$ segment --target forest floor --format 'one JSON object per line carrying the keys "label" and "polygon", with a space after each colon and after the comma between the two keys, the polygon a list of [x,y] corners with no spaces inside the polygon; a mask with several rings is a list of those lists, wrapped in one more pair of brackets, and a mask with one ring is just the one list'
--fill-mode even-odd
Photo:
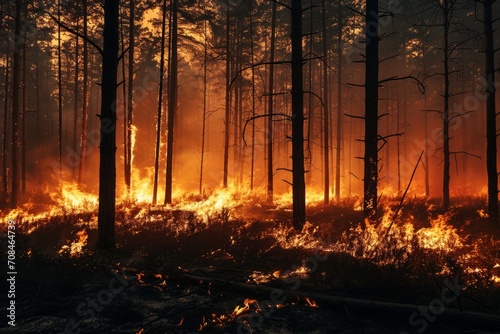
{"label": "forest floor", "polygon": [[[290,207],[262,204],[240,204],[202,214],[193,210],[124,204],[118,207],[116,232],[118,249],[107,254],[93,252],[97,234],[94,212],[70,211],[44,218],[17,219],[16,327],[9,327],[2,321],[1,333],[326,333],[500,333],[500,229],[489,226],[484,214],[485,198],[466,197],[458,199],[449,213],[441,213],[437,202],[418,198],[408,200],[388,232],[397,204],[397,199],[386,203],[386,213],[379,223],[360,230],[361,218],[354,199],[326,206],[312,205],[308,207],[308,224],[302,233],[291,229]],[[7,249],[6,238],[1,238],[0,247]],[[7,291],[6,281],[2,280],[2,291]]]}

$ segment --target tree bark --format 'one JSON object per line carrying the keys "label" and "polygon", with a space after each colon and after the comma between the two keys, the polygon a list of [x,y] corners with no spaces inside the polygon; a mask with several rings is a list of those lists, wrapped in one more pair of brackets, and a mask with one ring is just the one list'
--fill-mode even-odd
{"label": "tree bark", "polygon": [[[62,139],[63,133],[62,128],[63,124],[62,113],[62,61],[61,38],[61,27],[62,26],[58,25],[58,84],[58,146],[59,168],[59,178],[63,177],[62,176],[62,147],[63,137]],[[57,4],[58,12],[58,21],[61,22],[61,7],[60,0],[58,0]]]}
{"label": "tree bark", "polygon": [[[201,195],[203,192],[203,179],[205,156],[205,146],[206,133],[207,117],[208,107],[207,100],[208,72],[207,68],[208,64],[208,31],[207,26],[208,24],[207,19],[204,19],[204,52],[203,75],[203,107],[202,114],[201,153],[200,165],[199,188],[199,194]],[[207,13],[205,6],[204,10],[205,18]]]}
{"label": "tree bark", "polygon": [[[274,65],[275,57],[276,23],[276,2],[272,2],[272,12],[271,35],[270,48],[269,81],[269,85],[268,114],[272,115],[274,111],[273,107],[274,95]],[[267,140],[268,152],[267,171],[267,200],[269,203],[273,203],[274,184],[273,179],[273,120],[272,116],[268,119]]]}
{"label": "tree bark", "polygon": [[7,155],[8,150],[7,146],[8,138],[9,105],[10,93],[9,89],[10,83],[9,75],[10,65],[10,43],[7,43],[5,74],[4,104],[3,131],[2,159],[3,163],[2,168],[2,175],[3,189],[6,196],[8,193],[8,179],[7,170],[8,166]]}
{"label": "tree bark", "polygon": [[155,161],[154,176],[153,193],[153,197],[152,204],[156,206],[157,200],[158,185],[159,167],[160,145],[161,139],[161,123],[162,113],[163,91],[164,72],[165,54],[165,45],[166,25],[167,9],[166,0],[163,0],[162,7],[162,21],[161,40],[160,63],[159,83],[158,96],[157,116],[156,133]]}
{"label": "tree bark", "polygon": [[343,28],[342,8],[339,2],[338,9],[338,24],[337,39],[338,43],[337,48],[337,57],[338,61],[337,70],[337,101],[337,115],[336,148],[335,189],[335,197],[338,202],[340,200],[341,188],[341,152],[342,146],[341,142],[342,140],[342,116],[343,112],[342,89],[342,56]]}
{"label": "tree bark", "polygon": [[225,116],[224,145],[223,168],[223,187],[227,189],[228,183],[229,144],[230,130],[230,105],[231,101],[230,96],[230,34],[230,7],[229,0],[227,0],[226,3],[226,47],[225,86]]}
{"label": "tree bark", "polygon": [[323,107],[324,129],[323,135],[324,147],[324,203],[326,206],[329,202],[330,188],[330,172],[329,150],[330,150],[329,143],[329,96],[328,73],[328,53],[327,40],[326,17],[326,7],[325,0],[322,0],[322,27],[323,65]]}
{"label": "tree bark", "polygon": [[133,136],[132,132],[133,120],[133,94],[134,72],[135,43],[135,11],[134,0],[130,0],[129,12],[130,16],[129,21],[129,48],[128,71],[128,101],[127,105],[128,109],[127,122],[127,141],[126,145],[127,147],[125,177],[127,189],[130,193],[131,183],[132,166],[133,162],[132,141]]}
{"label": "tree bark", "polygon": [[293,224],[296,230],[301,230],[306,220],[305,194],[304,161],[304,131],[303,88],[303,79],[302,34],[302,7],[301,0],[291,0],[291,21],[292,67],[292,151],[293,197]]}
{"label": "tree bark", "polygon": [[484,25],[485,41],[486,39],[485,50],[485,71],[487,83],[486,91],[487,101],[486,99],[487,137],[487,163],[488,185],[488,206],[489,222],[495,226],[499,225],[498,185],[497,162],[497,152],[496,113],[495,89],[494,40],[494,35],[492,13],[492,0],[483,0]]}
{"label": "tree bark", "polygon": [[[83,182],[86,155],[87,141],[87,130],[88,108],[88,47],[87,42],[85,39],[83,42],[83,87],[82,110],[82,130],[80,146],[80,159],[79,166],[78,183],[80,186]],[[83,35],[87,36],[88,32],[87,17],[88,16],[87,11],[87,0],[83,0]]]}
{"label": "tree bark", "polygon": [[377,187],[378,185],[378,86],[379,64],[378,6],[378,0],[366,0],[366,60],[365,83],[365,143],[364,170],[364,218],[372,220],[376,218],[378,195]]}
{"label": "tree bark", "polygon": [[170,87],[167,119],[168,123],[167,145],[166,168],[166,183],[164,204],[172,204],[173,178],[173,159],[174,137],[174,120],[177,107],[177,83],[178,61],[178,0],[173,0],[172,5],[172,16],[173,14],[172,22],[171,37],[172,35],[171,48],[171,65],[169,77],[170,79]]}
{"label": "tree bark", "polygon": [[118,29],[119,5],[119,0],[105,0],[104,5],[104,23],[103,44],[102,83],[100,127],[100,160],[98,226],[97,245],[97,250],[105,250],[114,248],[115,244],[115,204],[116,182],[116,113],[117,79],[119,39]]}
{"label": "tree bark", "polygon": [[19,164],[18,157],[18,128],[19,126],[18,121],[20,108],[19,99],[20,81],[19,83],[20,69],[20,63],[21,61],[20,56],[21,40],[20,42],[21,14],[22,0],[15,0],[15,32],[14,41],[13,64],[13,80],[12,103],[12,141],[11,143],[12,147],[11,152],[12,158],[12,176],[11,199],[11,208],[16,208],[18,201],[18,190],[19,192],[18,175]]}
{"label": "tree bark", "polygon": [[450,26],[449,17],[449,1],[445,0],[443,6],[443,17],[444,39],[444,53],[443,57],[444,69],[444,92],[443,129],[443,150],[444,154],[443,175],[443,209],[448,210],[450,203],[449,184],[450,186],[450,153],[449,130],[449,99],[450,95],[449,88],[450,84],[449,79],[449,30]]}
{"label": "tree bark", "polygon": [[[74,108],[73,131],[73,148],[77,153],[77,148],[78,144],[77,141],[78,135],[77,137],[78,120],[79,102],[78,104],[79,96],[79,51],[80,53],[79,46],[79,37],[75,35],[75,45],[76,43],[75,52],[75,72],[74,95]],[[79,31],[79,17],[77,17],[77,28]],[[73,177],[74,175],[76,173],[73,173]]]}

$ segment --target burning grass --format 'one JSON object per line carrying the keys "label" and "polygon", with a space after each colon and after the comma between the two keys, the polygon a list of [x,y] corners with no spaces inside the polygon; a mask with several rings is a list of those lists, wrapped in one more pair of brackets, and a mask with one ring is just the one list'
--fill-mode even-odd
{"label": "burning grass", "polygon": [[[107,266],[138,268],[161,275],[176,272],[203,276],[238,277],[239,281],[251,284],[289,288],[286,282],[300,282],[300,288],[331,294],[387,299],[410,303],[424,303],[440,289],[443,281],[455,279],[465,286],[460,306],[482,311],[500,308],[500,241],[498,231],[489,226],[484,215],[485,198],[463,198],[447,213],[441,212],[434,201],[414,197],[404,205],[398,217],[394,216],[397,200],[386,200],[384,213],[377,224],[362,223],[355,198],[327,206],[311,203],[308,209],[309,221],[299,233],[291,227],[289,207],[284,200],[271,205],[252,194],[238,195],[227,192],[216,193],[211,196],[187,196],[174,205],[165,207],[125,201],[117,206],[117,251],[105,260]],[[103,261],[93,250],[97,232],[95,205],[91,198],[84,198],[83,202],[72,198],[62,206],[53,201],[47,213],[41,212],[37,205],[32,204],[6,214],[1,220],[15,219],[18,227],[18,248],[21,256],[28,262],[41,256],[52,259],[65,259],[73,263]],[[258,302],[248,299],[231,310],[207,316],[200,324],[201,329],[225,326],[245,316],[248,311],[261,312]],[[314,301],[303,299],[300,304],[309,307],[317,306]]]}

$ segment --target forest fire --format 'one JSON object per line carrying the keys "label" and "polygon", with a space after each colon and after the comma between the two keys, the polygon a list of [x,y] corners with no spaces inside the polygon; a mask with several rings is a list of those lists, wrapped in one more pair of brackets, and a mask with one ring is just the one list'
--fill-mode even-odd
{"label": "forest fire", "polygon": [[79,1],[1,1],[0,7],[0,97],[0,130],[0,241],[8,283],[8,324],[1,329],[7,333],[282,333],[411,333],[491,332],[500,329],[500,213],[499,209],[496,86],[499,2],[492,1],[416,0],[409,1],[243,0]]}

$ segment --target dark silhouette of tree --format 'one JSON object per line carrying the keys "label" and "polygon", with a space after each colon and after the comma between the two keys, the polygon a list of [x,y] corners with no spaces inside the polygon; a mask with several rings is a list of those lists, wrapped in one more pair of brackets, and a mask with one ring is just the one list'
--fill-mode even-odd
{"label": "dark silhouette of tree", "polygon": [[378,197],[378,142],[379,138],[378,129],[378,97],[379,75],[379,25],[378,21],[379,17],[379,8],[378,0],[366,0],[366,19],[365,42],[366,46],[365,81],[365,137],[364,142],[365,146],[364,165],[364,217],[372,220],[376,216]]}
{"label": "dark silhouette of tree", "polygon": [[166,178],[165,195],[164,204],[172,204],[173,176],[174,128],[174,120],[177,107],[177,92],[178,54],[178,0],[173,0],[172,5],[171,51],[169,81],[170,79],[169,94],[169,98],[167,120],[168,124],[167,125],[167,145],[166,168]]}
{"label": "dark silhouette of tree", "polygon": [[159,77],[158,100],[156,126],[156,138],[155,157],[153,189],[153,199],[151,203],[156,204],[157,200],[158,182],[159,170],[160,148],[161,134],[161,128],[163,93],[164,72],[165,56],[165,40],[166,30],[167,8],[166,0],[163,0],[162,5],[162,14],[161,37],[160,66]]}
{"label": "dark silhouette of tree", "polygon": [[99,188],[98,226],[97,245],[97,249],[102,250],[112,249],[115,245],[115,204],[116,182],[116,109],[118,54],[119,34],[118,35],[119,0],[105,0],[104,5],[104,17],[102,79],[101,112],[100,119],[100,132],[101,136],[100,147]]}
{"label": "dark silhouette of tree", "polygon": [[493,11],[492,6],[492,0],[482,0],[483,6],[483,18],[485,45],[485,72],[487,85],[486,88],[486,110],[487,158],[488,194],[488,208],[489,220],[491,224],[498,226],[499,222],[498,187],[497,158],[497,149],[496,104],[495,95],[496,91],[495,84],[495,58],[494,37],[493,20],[492,15]]}
{"label": "dark silhouette of tree", "polygon": [[297,230],[301,230],[306,220],[305,191],[304,164],[304,132],[303,87],[303,68],[302,45],[303,32],[302,31],[302,7],[301,0],[291,0],[291,33],[292,55],[292,146],[292,150],[293,206],[293,225]]}
{"label": "dark silhouette of tree", "polygon": [[[88,44],[86,38],[83,41],[83,83],[82,106],[82,130],[80,142],[80,157],[79,164],[78,183],[80,186],[83,182],[84,173],[87,147],[87,133],[88,111],[88,79],[89,75],[88,72],[89,68],[88,59]],[[87,0],[83,0],[83,35],[87,37],[88,35],[88,5]]]}
{"label": "dark silhouette of tree", "polygon": [[127,189],[130,192],[131,184],[132,162],[132,142],[133,110],[134,75],[135,49],[135,4],[134,0],[130,0],[129,5],[129,34],[128,67],[128,92],[127,96],[128,100],[127,107],[128,107],[126,121],[126,125],[127,133],[125,147],[126,145],[125,178]]}
{"label": "dark silhouette of tree", "polygon": [[12,176],[11,199],[11,207],[14,208],[17,206],[18,200],[19,185],[18,180],[19,163],[18,159],[19,121],[20,105],[19,101],[20,97],[19,95],[20,87],[20,65],[21,61],[20,52],[22,44],[21,37],[21,12],[23,4],[21,0],[15,0],[14,35],[13,66],[12,93],[12,141],[11,143],[12,147],[11,151],[12,161]]}
{"label": "dark silhouette of tree", "polygon": [[226,34],[225,57],[226,57],[225,62],[225,115],[224,120],[225,124],[224,135],[224,145],[223,168],[223,187],[227,189],[228,183],[229,154],[230,121],[230,106],[231,102],[230,91],[230,80],[231,72],[230,74],[231,62],[231,54],[230,49],[231,45],[230,40],[230,5],[229,0],[226,0],[226,26],[225,30]]}
{"label": "dark silhouette of tree", "polygon": [[[277,13],[276,2],[272,1],[272,17],[271,28],[270,47],[269,70],[268,107],[268,114],[272,115],[274,111],[274,82],[274,71],[276,35],[276,19]],[[267,145],[268,149],[267,154],[268,161],[267,162],[267,199],[271,204],[273,201],[274,186],[273,177],[274,173],[273,158],[273,128],[274,130],[272,118],[268,120],[267,137]]]}

